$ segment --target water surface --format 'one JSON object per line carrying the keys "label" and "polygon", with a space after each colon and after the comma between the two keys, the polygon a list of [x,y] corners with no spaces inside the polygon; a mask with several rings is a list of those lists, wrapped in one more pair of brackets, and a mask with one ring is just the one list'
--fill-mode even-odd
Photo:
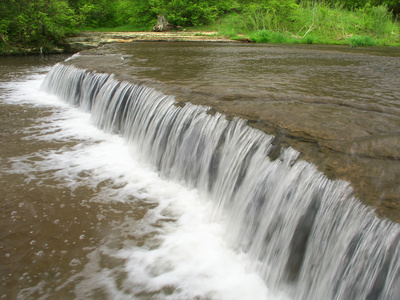
{"label": "water surface", "polygon": [[88,113],[83,113],[39,89],[45,75],[53,64],[66,58],[65,56],[46,56],[42,57],[13,57],[1,59],[0,88],[0,165],[0,271],[1,277],[0,294],[2,299],[238,299],[285,299],[270,291],[251,267],[246,256],[232,250],[224,240],[221,225],[211,219],[211,209],[195,190],[161,179],[153,169],[139,160],[133,148],[128,147],[120,137],[106,134],[94,127]]}
{"label": "water surface", "polygon": [[210,106],[229,117],[238,116],[248,120],[250,125],[276,135],[277,155],[281,146],[290,145],[302,153],[303,158],[316,164],[318,168],[331,178],[343,179],[351,182],[357,196],[365,203],[377,209],[377,213],[398,221],[400,217],[399,199],[400,187],[400,48],[373,48],[353,49],[341,46],[217,44],[183,43],[153,43],[149,42],[112,45],[86,52],[70,62],[80,67],[108,73],[115,73],[119,79],[147,85],[174,96],[177,100]]}

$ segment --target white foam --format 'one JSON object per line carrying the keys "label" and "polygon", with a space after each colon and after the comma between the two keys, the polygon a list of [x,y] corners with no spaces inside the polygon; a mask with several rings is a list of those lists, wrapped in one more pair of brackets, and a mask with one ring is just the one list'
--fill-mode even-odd
{"label": "white foam", "polygon": [[[115,299],[133,299],[135,295],[155,293],[152,299],[192,299],[196,297],[203,299],[284,299],[284,295],[277,295],[268,290],[261,278],[252,270],[245,254],[235,252],[225,241],[223,228],[219,222],[212,219],[212,206],[206,199],[202,199],[196,190],[191,190],[176,183],[161,179],[158,174],[136,159],[135,149],[129,148],[120,137],[103,133],[92,125],[89,115],[66,105],[58,99],[38,90],[44,75],[35,75],[25,81],[1,85],[7,91],[7,102],[11,103],[50,107],[53,111],[52,115],[39,121],[33,130],[30,138],[49,140],[76,140],[80,142],[75,146],[57,151],[42,151],[36,154],[43,159],[29,162],[29,157],[15,157],[13,172],[26,172],[53,170],[50,174],[62,184],[72,189],[82,185],[96,186],[107,180],[113,182],[119,188],[104,190],[93,201],[131,201],[131,196],[156,203],[156,207],[150,210],[140,224],[133,222],[127,229],[133,231],[158,231],[157,245],[152,247],[145,243],[142,247],[125,244],[118,249],[108,248],[105,244],[101,245],[88,256],[89,261],[80,274],[80,283],[74,288],[78,298],[84,297],[84,291],[99,288],[106,290],[107,295]],[[99,253],[120,259],[125,263],[114,270],[101,267],[99,261]],[[159,220],[170,220],[157,229],[152,225]],[[127,275],[122,280],[115,275],[121,272]],[[78,175],[85,171],[91,176],[83,177]]]}

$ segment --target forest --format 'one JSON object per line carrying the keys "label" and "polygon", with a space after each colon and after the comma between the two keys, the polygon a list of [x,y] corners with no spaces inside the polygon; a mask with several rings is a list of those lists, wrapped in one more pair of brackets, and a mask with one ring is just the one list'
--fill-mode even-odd
{"label": "forest", "polygon": [[360,45],[399,45],[399,26],[400,0],[327,0],[323,1],[313,0],[154,0],[1,0],[0,5],[0,53],[8,53],[28,48],[41,48],[44,52],[56,46],[62,47],[64,37],[73,35],[85,30],[148,31],[157,23],[157,15],[165,15],[170,23],[186,30],[216,30],[220,34],[233,38],[244,34],[256,42],[341,43]]}

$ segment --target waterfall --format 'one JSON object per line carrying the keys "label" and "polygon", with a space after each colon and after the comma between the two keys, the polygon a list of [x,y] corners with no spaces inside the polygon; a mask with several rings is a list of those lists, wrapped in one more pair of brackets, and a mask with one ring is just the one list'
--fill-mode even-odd
{"label": "waterfall", "polygon": [[262,276],[269,287],[275,289],[290,289],[293,299],[400,299],[400,228],[398,224],[377,218],[371,210],[360,203],[353,195],[352,189],[347,182],[329,179],[312,164],[298,159],[298,152],[291,148],[283,149],[278,159],[272,160],[268,156],[274,149],[274,137],[247,126],[245,121],[240,119],[229,120],[219,113],[211,114],[208,107],[189,104],[178,105],[174,98],[142,85],[116,81],[112,75],[94,73],[61,64],[52,67],[41,88],[69,103],[91,113],[93,122],[105,131],[123,136],[127,142],[138,148],[142,159],[150,164],[164,177],[198,189],[203,196],[213,202],[215,218],[225,223],[227,239],[236,250],[245,252],[251,259],[257,272]]}

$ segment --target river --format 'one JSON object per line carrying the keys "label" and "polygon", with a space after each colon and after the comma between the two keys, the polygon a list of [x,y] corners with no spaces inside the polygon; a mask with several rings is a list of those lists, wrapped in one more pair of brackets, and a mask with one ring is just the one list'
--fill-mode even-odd
{"label": "river", "polygon": [[395,221],[400,222],[400,130],[400,48],[351,48],[343,46],[291,45],[287,46],[243,44],[144,42],[106,45],[99,51],[91,50],[70,62],[77,66],[107,73],[115,73],[118,79],[138,83],[143,83],[167,94],[174,95],[176,100],[209,106],[229,117],[238,116],[248,120],[249,125],[276,136],[276,153],[279,154],[281,146],[291,146],[301,152],[301,157],[316,164],[320,170],[333,179],[341,179],[351,182],[357,197],[365,203],[374,207],[378,215],[387,217]]}
{"label": "river", "polygon": [[[353,156],[356,151],[383,152],[374,142],[363,144],[360,134],[351,151],[340,151],[334,146],[325,146],[329,151],[306,150],[314,141],[310,138],[288,136],[290,120],[298,113],[294,123],[308,122],[313,129],[329,116],[336,116],[324,128],[340,123],[351,137],[367,126],[378,129],[371,136],[384,135],[383,141],[392,149],[374,160],[373,165],[384,171],[386,186],[377,192],[398,200],[398,104],[397,66],[399,60],[395,53],[384,56],[381,52],[363,53],[333,49],[262,47],[211,44],[203,45],[180,43],[139,43],[117,47],[111,46],[81,55],[69,61],[78,66],[116,74],[115,79],[101,74],[93,76],[74,68],[57,67],[45,78],[51,67],[67,56],[19,57],[2,58],[0,79],[1,147],[1,225],[0,248],[2,285],[0,290],[3,299],[208,299],[318,299],[339,298],[397,299],[399,293],[399,225],[378,218],[355,197],[351,185],[344,181],[327,179],[349,173],[348,169],[342,173],[332,167],[331,157],[339,164]],[[301,61],[317,54],[331,57],[329,65],[357,73],[353,68],[372,57],[377,58],[383,67],[381,73],[350,80],[346,91],[338,77],[340,72],[332,74],[335,79],[315,76],[326,71],[326,61],[309,69],[293,71],[288,59],[294,55]],[[284,108],[296,107],[288,119],[282,118],[282,127],[267,124],[265,116],[254,114],[259,99],[267,103],[275,116],[282,116]],[[341,107],[349,108],[353,117],[364,114],[374,125],[362,120],[354,133],[350,125],[358,123],[342,113]],[[196,104],[214,104],[215,112],[201,106],[178,104],[174,100],[189,100]],[[236,119],[230,119],[235,115],[246,116],[245,106],[254,112],[247,116],[253,128]],[[274,70],[275,77],[266,72],[250,77],[250,72],[261,69]],[[119,83],[122,79],[145,84],[151,88]],[[325,107],[328,100],[329,112],[309,110],[313,105]],[[293,145],[296,149],[276,147],[275,137],[280,137],[279,146]],[[279,61],[289,69],[280,71],[276,65]],[[317,158],[309,159],[319,167],[304,161],[315,153]],[[376,90],[384,80],[389,80],[393,82]],[[253,127],[270,130],[271,136]],[[252,67],[237,62],[250,60]],[[275,62],[267,68],[267,57]],[[341,139],[324,139],[332,144]],[[315,81],[310,80],[310,72],[314,72]],[[324,169],[320,160],[331,167]],[[225,111],[228,118],[215,111]],[[338,103],[346,99],[350,104]]]}
{"label": "river", "polygon": [[[1,58],[1,102],[1,234],[0,239],[1,299],[186,299],[211,297],[217,299],[264,299],[272,296],[262,280],[249,266],[248,259],[230,249],[223,237],[221,225],[211,220],[211,209],[195,190],[162,179],[148,166],[137,160],[131,150],[121,138],[103,133],[92,125],[88,114],[72,109],[55,97],[39,90],[40,86],[50,67],[66,56],[45,56],[41,57],[17,57]],[[182,286],[177,292],[174,286]],[[274,295],[272,299],[284,299]]]}

